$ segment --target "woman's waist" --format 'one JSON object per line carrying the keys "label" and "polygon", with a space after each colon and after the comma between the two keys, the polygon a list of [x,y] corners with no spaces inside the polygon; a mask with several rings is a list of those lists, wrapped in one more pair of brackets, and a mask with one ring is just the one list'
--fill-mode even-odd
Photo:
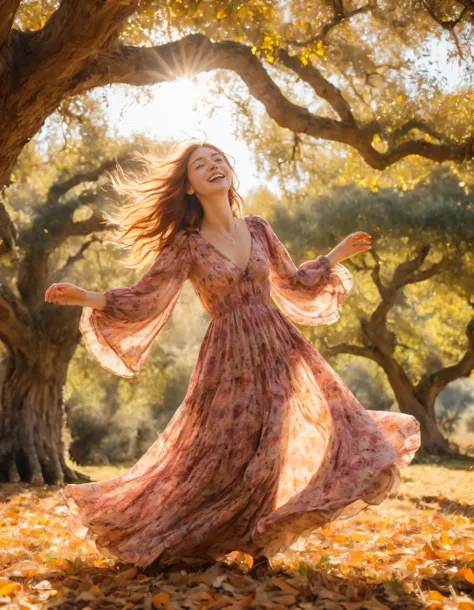
{"label": "woman's waist", "polygon": [[289,352],[307,342],[295,326],[277,309],[263,299],[254,296],[237,304],[231,309],[213,318],[201,345],[195,372],[199,377],[201,388],[211,387],[229,379],[239,376],[245,371],[254,369],[257,365],[266,364],[275,365],[278,360],[286,360]]}
{"label": "woman's waist", "polygon": [[256,293],[243,296],[242,294],[237,300],[234,295],[230,294],[214,303],[210,314],[212,318],[212,322],[218,321],[223,322],[224,318],[242,314],[245,315],[258,315],[260,310],[274,309],[271,304],[269,295],[261,293]]}

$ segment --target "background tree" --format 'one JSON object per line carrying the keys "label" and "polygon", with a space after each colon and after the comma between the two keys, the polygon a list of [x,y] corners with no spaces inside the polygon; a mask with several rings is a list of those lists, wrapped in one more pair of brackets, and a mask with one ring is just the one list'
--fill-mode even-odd
{"label": "background tree", "polygon": [[[52,141],[45,154],[38,146],[35,154],[25,155],[16,170],[16,179],[9,191],[9,206],[15,213],[15,221],[18,231],[15,246],[0,260],[0,339],[5,349],[2,374],[0,436],[0,479],[12,482],[23,480],[36,484],[75,481],[82,476],[65,463],[63,439],[63,387],[67,378],[68,367],[81,337],[78,326],[82,308],[51,305],[44,301],[45,290],[52,282],[69,281],[94,290],[117,284],[118,257],[107,249],[108,272],[104,272],[99,253],[103,249],[101,234],[104,228],[103,210],[107,200],[107,189],[103,188],[108,172],[115,169],[117,160],[128,169],[133,169],[133,163],[127,157],[127,148],[131,145],[134,150],[144,149],[145,143],[137,139],[131,143],[109,138],[93,124],[93,109],[89,109],[89,121],[85,120],[75,142],[71,142],[67,151],[61,150],[58,140]],[[137,271],[124,268],[120,276],[124,285],[134,284]],[[108,405],[113,410],[113,397],[109,392]],[[162,352],[161,359],[164,365],[167,356]]]}
{"label": "background tree", "polygon": [[286,206],[278,206],[271,222],[293,252],[298,253],[297,261],[307,259],[317,242],[319,251],[326,252],[345,235],[357,229],[364,229],[373,235],[374,245],[371,251],[356,259],[346,261],[348,268],[357,273],[356,288],[344,310],[344,316],[328,333],[328,329],[301,328],[312,341],[321,336],[320,348],[325,357],[347,354],[370,359],[382,368],[389,382],[400,411],[413,415],[420,421],[422,429],[422,453],[446,455],[457,451],[438,430],[435,414],[435,401],[446,386],[458,378],[469,377],[474,369],[474,331],[473,298],[474,206],[471,199],[451,176],[445,177],[440,169],[440,173],[406,194],[384,189],[374,192],[350,186],[301,204],[296,213],[290,215]]}

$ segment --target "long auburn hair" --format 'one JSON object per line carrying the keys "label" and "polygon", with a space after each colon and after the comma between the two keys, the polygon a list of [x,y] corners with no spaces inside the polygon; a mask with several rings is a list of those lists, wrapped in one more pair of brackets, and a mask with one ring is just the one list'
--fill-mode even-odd
{"label": "long auburn hair", "polygon": [[195,150],[201,147],[211,148],[221,155],[231,170],[232,180],[228,195],[229,204],[233,216],[242,217],[243,199],[237,192],[235,185],[238,181],[233,166],[224,152],[210,143],[194,140],[177,143],[164,159],[156,153],[136,153],[134,159],[143,164],[143,170],[138,174],[127,174],[117,161],[117,174],[109,174],[113,188],[118,194],[124,196],[125,201],[117,210],[115,214],[105,214],[110,235],[109,241],[121,248],[128,249],[129,253],[124,262],[133,267],[155,259],[158,253],[171,243],[176,233],[180,230],[198,231],[204,214],[203,208],[196,194],[189,195],[186,191],[189,185],[187,166],[190,157]]}

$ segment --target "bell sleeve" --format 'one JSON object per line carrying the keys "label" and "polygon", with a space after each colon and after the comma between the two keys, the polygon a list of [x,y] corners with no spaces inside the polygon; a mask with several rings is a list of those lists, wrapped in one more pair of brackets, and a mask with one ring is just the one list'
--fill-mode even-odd
{"label": "bell sleeve", "polygon": [[87,307],[83,308],[79,328],[84,338],[87,349],[103,368],[121,377],[131,377],[138,373],[148,356],[154,339],[160,331],[173,311],[189,273],[191,262],[191,257],[185,231],[181,230],[175,236],[171,244],[161,250],[151,267],[136,284],[130,287],[119,287],[110,289],[105,292],[106,305],[103,310]]}
{"label": "bell sleeve", "polygon": [[269,261],[270,270],[271,296],[278,307],[286,316],[296,323],[304,325],[318,325],[335,323],[339,319],[343,302],[353,284],[353,279],[349,270],[339,263],[333,265],[328,257],[320,254],[316,259],[307,261],[296,267],[288,251],[278,238],[268,222],[259,216],[255,216],[260,226]]}

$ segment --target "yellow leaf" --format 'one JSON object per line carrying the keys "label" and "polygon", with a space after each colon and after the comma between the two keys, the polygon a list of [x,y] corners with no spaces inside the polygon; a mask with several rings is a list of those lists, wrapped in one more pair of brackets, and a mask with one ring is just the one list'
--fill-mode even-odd
{"label": "yellow leaf", "polygon": [[351,553],[349,557],[348,562],[353,565],[359,565],[362,561],[364,555],[364,551],[356,551]]}
{"label": "yellow leaf", "polygon": [[316,51],[317,55],[322,56],[324,56],[326,51],[327,47],[322,40],[319,40],[317,44]]}
{"label": "yellow leaf", "polygon": [[135,567],[131,567],[116,575],[114,580],[117,582],[121,583],[125,581],[125,580],[129,580],[134,579],[137,573],[137,568]]}
{"label": "yellow leaf", "polygon": [[433,600],[442,601],[445,599],[443,595],[438,591],[436,590],[430,590],[428,593],[428,599]]}
{"label": "yellow leaf", "polygon": [[396,98],[396,102],[399,104],[402,104],[404,102],[405,98],[405,96],[404,95],[400,95]]}
{"label": "yellow leaf", "polygon": [[453,554],[451,550],[447,550],[443,551],[439,550],[434,550],[435,555],[439,558],[442,559],[451,559],[451,558]]}
{"label": "yellow leaf", "polygon": [[172,606],[169,593],[164,592],[160,592],[152,597],[152,602],[153,606],[159,610],[171,610]]}
{"label": "yellow leaf", "polygon": [[217,19],[224,19],[226,17],[226,13],[225,10],[221,9],[220,8],[216,15]]}
{"label": "yellow leaf", "polygon": [[20,584],[12,581],[10,583],[5,585],[1,587],[0,592],[0,597],[7,596],[12,592],[17,589],[21,588]]}

